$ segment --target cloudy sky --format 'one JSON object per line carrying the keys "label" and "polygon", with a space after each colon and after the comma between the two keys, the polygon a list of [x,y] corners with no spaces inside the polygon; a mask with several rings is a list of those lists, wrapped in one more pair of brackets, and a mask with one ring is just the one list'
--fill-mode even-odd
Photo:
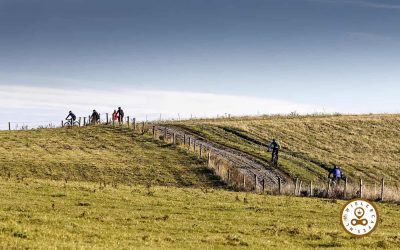
{"label": "cloudy sky", "polygon": [[116,106],[123,106],[127,114],[139,117],[158,117],[161,112],[165,117],[212,116],[225,113],[240,114],[286,113],[296,110],[300,112],[338,112],[347,113],[400,112],[400,0],[184,0],[156,1],[152,0],[0,0],[0,125],[8,121],[19,122],[60,121],[71,108],[80,116],[87,116],[94,107],[102,113],[111,112]]}

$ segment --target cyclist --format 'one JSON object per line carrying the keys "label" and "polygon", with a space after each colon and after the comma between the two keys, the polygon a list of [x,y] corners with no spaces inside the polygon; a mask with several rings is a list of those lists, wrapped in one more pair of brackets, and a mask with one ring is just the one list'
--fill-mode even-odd
{"label": "cyclist", "polygon": [[91,117],[92,120],[92,124],[96,124],[100,122],[100,117],[99,113],[95,110],[94,109]]}
{"label": "cyclist", "polygon": [[267,151],[270,152],[271,148],[272,150],[272,155],[271,160],[274,165],[276,165],[278,162],[278,155],[280,147],[280,146],[276,140],[274,138],[268,147]]}
{"label": "cyclist", "polygon": [[124,111],[120,108],[122,107],[118,107],[117,116],[118,114],[118,121],[119,123],[123,123],[124,113]]}
{"label": "cyclist", "polygon": [[334,168],[329,172],[328,177],[328,178],[333,180],[334,181],[338,183],[342,177],[342,172],[340,168],[341,167],[339,167],[335,165],[334,164]]}
{"label": "cyclist", "polygon": [[71,111],[69,111],[69,113],[67,117],[66,116],[65,120],[69,120],[71,123],[72,125],[74,121],[75,123],[76,118],[76,115]]}

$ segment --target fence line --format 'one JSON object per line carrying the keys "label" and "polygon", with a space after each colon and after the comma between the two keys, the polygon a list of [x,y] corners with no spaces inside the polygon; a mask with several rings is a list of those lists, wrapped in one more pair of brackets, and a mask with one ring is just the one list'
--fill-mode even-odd
{"label": "fence line", "polygon": [[[308,185],[300,179],[296,178],[293,184],[284,181],[279,176],[275,184],[270,182],[266,176],[263,176],[243,167],[240,162],[238,162],[221,153],[221,149],[215,147],[206,142],[196,138],[196,136],[180,131],[148,122],[142,121],[139,126],[135,117],[131,119],[128,115],[125,121],[121,121],[121,125],[125,125],[135,133],[145,134],[150,132],[154,139],[159,139],[183,147],[197,155],[201,158],[207,160],[207,166],[227,185],[237,190],[280,195],[287,195],[317,197],[344,199],[361,198],[368,198],[372,200],[387,201],[400,201],[400,191],[399,187],[393,188],[387,187],[384,178],[380,179],[379,190],[375,184],[373,189],[364,183],[362,179],[358,179],[358,184],[349,185],[349,181],[346,177],[342,184],[335,183],[330,180],[325,185],[315,185],[311,180]],[[86,117],[79,117],[77,120],[78,126],[85,126],[91,124],[91,116]],[[107,112],[105,121],[100,120],[100,124],[111,125],[115,126],[115,119],[110,119]],[[9,122],[8,127],[11,131],[11,122]],[[61,126],[65,125],[63,120]]]}
{"label": "fence line", "polygon": [[381,178],[379,190],[374,192],[371,187],[367,187],[361,178],[358,180],[358,184],[349,185],[349,181],[347,178],[343,181],[336,183],[331,180],[327,181],[326,186],[322,185],[316,185],[311,181],[307,184],[298,178],[296,178],[294,184],[287,183],[283,184],[281,178],[278,178],[278,182],[276,186],[266,184],[265,178],[254,173],[250,175],[246,172],[232,160],[221,154],[205,143],[191,135],[186,133],[180,133],[165,126],[152,125],[152,134],[155,139],[160,139],[173,144],[182,146],[202,158],[207,159],[207,166],[229,186],[239,190],[263,193],[302,196],[332,198],[339,199],[368,198],[376,201],[394,200],[400,200],[400,191],[397,187],[390,190],[385,189],[385,179]]}

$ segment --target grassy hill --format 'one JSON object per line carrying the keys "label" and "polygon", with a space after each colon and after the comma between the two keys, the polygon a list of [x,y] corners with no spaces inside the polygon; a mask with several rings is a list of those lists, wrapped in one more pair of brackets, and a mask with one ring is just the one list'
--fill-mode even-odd
{"label": "grassy hill", "polygon": [[369,237],[356,240],[343,231],[339,223],[339,214],[344,201],[263,195],[226,191],[222,189],[215,190],[194,188],[126,186],[100,188],[96,183],[52,181],[28,179],[21,181],[1,177],[0,182],[0,249],[52,249],[56,248],[79,249],[210,249],[270,249],[333,248],[356,249],[397,248],[400,243],[399,231],[400,227],[400,211],[397,204],[377,204],[381,215],[379,228]]}
{"label": "grassy hill", "polygon": [[153,139],[149,136],[133,135],[132,130],[125,128],[115,128],[111,126],[92,126],[87,127],[68,129],[63,128],[21,131],[0,131],[0,175],[4,177],[9,176],[23,178],[29,177],[34,178],[74,181],[90,181],[109,184],[140,184],[209,187],[221,185],[218,181],[206,167],[206,163],[180,149]]}
{"label": "grassy hill", "polygon": [[[344,232],[339,223],[339,214],[344,201],[288,196],[272,196],[231,191],[221,188],[222,184],[207,168],[205,162],[181,148],[152,139],[150,135],[133,134],[130,129],[108,126],[92,126],[80,128],[66,129],[62,128],[24,131],[0,131],[0,249],[45,248],[83,248],[104,249],[127,248],[162,249],[229,249],[233,247],[253,249],[344,248],[360,249],[371,248],[396,248],[400,243],[399,233],[400,228],[398,203],[378,203],[381,218],[379,228],[368,238],[354,239]],[[331,117],[268,117],[186,121],[178,124],[218,142],[247,152],[261,159],[267,159],[271,156],[265,153],[264,147],[272,137],[276,137],[283,146],[281,169],[291,175],[309,179],[322,180],[326,174],[326,169],[322,166],[338,162],[352,179],[360,176],[374,182],[384,175],[389,183],[397,181],[400,175],[396,169],[396,162],[399,157],[399,116],[335,116]],[[375,168],[380,170],[371,174],[367,171]]]}
{"label": "grassy hill", "polygon": [[348,116],[338,115],[334,116],[287,116],[243,117],[227,119],[193,120],[178,123],[179,125],[225,145],[244,151],[264,160],[270,160],[270,153],[265,153],[265,148],[272,139],[276,138],[283,148],[280,155],[280,168],[289,175],[305,180],[324,180],[333,164],[341,166],[347,176],[354,181],[361,177],[369,183],[375,183],[383,177],[390,183],[394,185],[400,182],[400,115],[370,115]]}

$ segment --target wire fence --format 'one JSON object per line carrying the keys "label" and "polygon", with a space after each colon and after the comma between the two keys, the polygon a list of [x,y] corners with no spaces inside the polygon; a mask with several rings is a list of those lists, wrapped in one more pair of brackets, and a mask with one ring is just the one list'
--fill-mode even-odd
{"label": "wire fence", "polygon": [[[145,120],[139,121],[128,116],[121,121],[113,119],[107,113],[103,116],[100,116],[100,120],[94,121],[91,116],[83,117],[79,117],[76,121],[76,126],[85,126],[93,124],[114,125],[123,125],[128,128],[132,129],[133,133],[150,134],[156,139],[182,147],[190,151],[203,159],[207,160],[207,166],[227,185],[236,190],[282,195],[287,195],[317,197],[333,198],[338,199],[367,198],[371,200],[382,201],[400,201],[400,186],[396,183],[391,183],[387,186],[383,177],[379,183],[364,183],[362,179],[352,180],[346,179],[340,182],[333,182],[329,180],[324,183],[320,181],[316,183],[309,181],[303,181],[297,178],[293,180],[283,176],[277,171],[256,161],[249,156],[242,152],[233,150],[211,142],[194,134],[175,127],[162,125],[158,122],[150,122]],[[50,121],[38,121],[34,122],[8,122],[8,130],[47,129],[66,126],[65,120],[57,124]]]}
{"label": "wire fence", "polygon": [[[150,125],[152,128],[152,134],[154,138],[185,148],[195,154],[199,157],[207,160],[207,166],[227,185],[237,190],[278,195],[288,195],[340,199],[366,198],[371,200],[380,201],[400,201],[400,187],[395,183],[390,183],[391,185],[387,186],[383,177],[379,183],[366,183],[361,179],[355,180],[346,179],[339,181],[333,181],[331,180],[314,182],[310,181],[303,181],[298,178],[291,180],[286,179],[275,173],[267,172],[268,166],[264,166],[264,171],[257,171],[259,163],[248,159],[245,160],[246,156],[242,153],[241,155],[233,155],[220,147],[212,144],[193,134],[172,127],[156,125]],[[143,123],[142,134],[151,130],[146,128]]]}

